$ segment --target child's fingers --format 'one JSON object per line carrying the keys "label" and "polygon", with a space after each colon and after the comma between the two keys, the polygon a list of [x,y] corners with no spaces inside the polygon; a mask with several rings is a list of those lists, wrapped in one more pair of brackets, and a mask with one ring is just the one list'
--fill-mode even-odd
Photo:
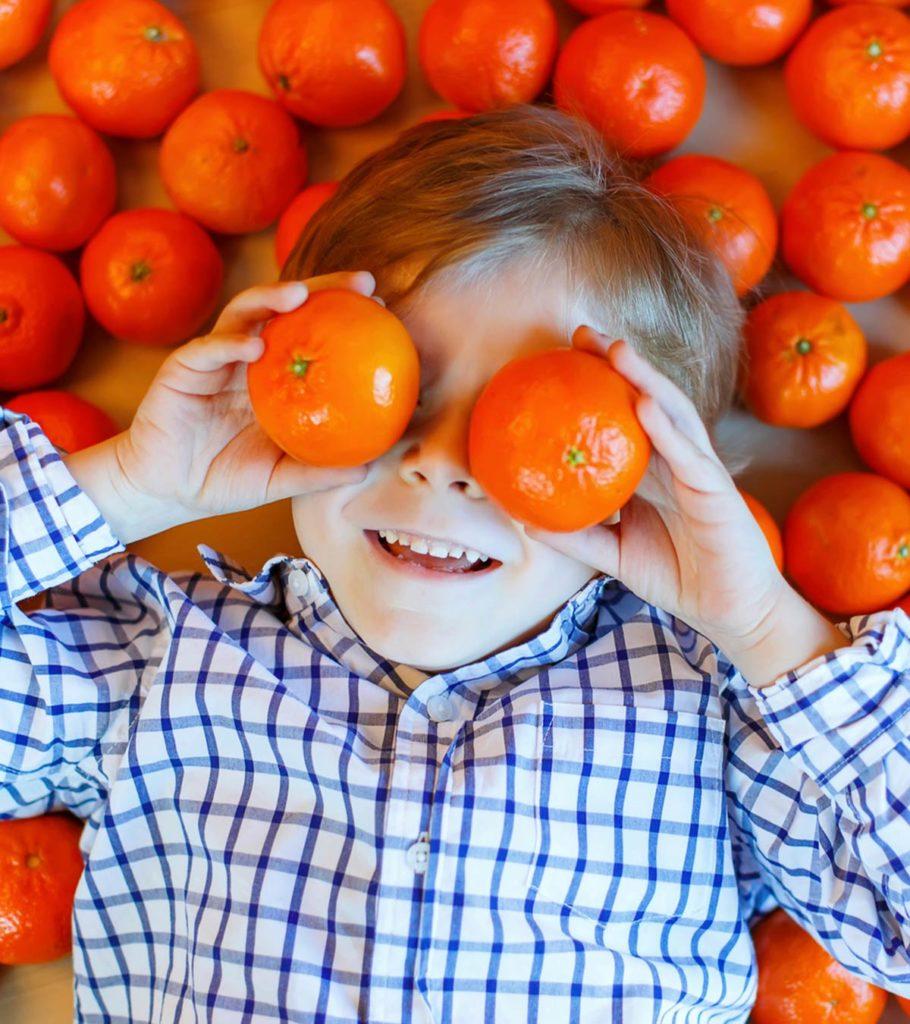
{"label": "child's fingers", "polygon": [[670,418],[659,401],[652,395],[642,394],[636,402],[636,411],[639,421],[650,439],[655,449],[667,464],[675,479],[692,489],[704,493],[716,493],[727,489],[732,483],[726,471],[713,454],[708,454],[692,441]]}
{"label": "child's fingers", "polygon": [[659,402],[669,417],[699,448],[715,457],[709,434],[701,417],[691,400],[678,386],[640,355],[624,340],[612,340],[588,327],[580,327],[573,338],[573,347],[605,356],[615,368],[641,393],[651,395]]}
{"label": "child's fingers", "polygon": [[368,471],[367,466],[363,465],[347,468],[330,468],[309,466],[287,456],[283,456],[276,465],[268,486],[267,500],[272,501],[295,497],[330,489],[334,487],[359,483],[365,479]]}
{"label": "child's fingers", "polygon": [[375,290],[375,280],[370,272],[361,271],[357,272],[341,272],[312,278],[305,281],[293,281],[253,287],[238,294],[227,304],[216,322],[212,333],[223,334],[251,333],[275,314],[289,312],[301,305],[312,292],[334,288],[346,288],[368,296]]}
{"label": "child's fingers", "polygon": [[553,532],[526,526],[524,531],[531,539],[541,542],[570,557],[599,571],[614,576],[618,576],[620,564],[620,544],[618,526],[599,524],[583,530],[570,532]]}
{"label": "child's fingers", "polygon": [[183,394],[202,395],[218,394],[224,388],[236,363],[249,363],[255,361],[262,353],[265,344],[260,337],[247,334],[235,335],[216,335],[199,338],[175,350],[162,365],[157,376],[157,382]]}

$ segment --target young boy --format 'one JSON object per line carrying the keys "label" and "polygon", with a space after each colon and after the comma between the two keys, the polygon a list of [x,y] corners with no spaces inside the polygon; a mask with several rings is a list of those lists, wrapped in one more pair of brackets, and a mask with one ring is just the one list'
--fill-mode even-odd
{"label": "young boy", "polygon": [[[692,238],[671,208],[637,183],[588,128],[551,110],[518,108],[415,128],[356,168],[301,238],[278,286],[252,289],[229,304],[212,332],[168,357],[128,431],[100,446],[61,459],[33,423],[7,413],[1,439],[0,813],[26,817],[64,806],[85,819],[86,870],[76,895],[74,924],[77,1019],[82,1022],[269,1021],[324,1022],[745,1022],[757,988],[749,920],[780,903],[852,971],[910,996],[910,619],[885,611],[834,627],[787,586],[711,442],[708,428],[730,403],[741,314],[726,273]],[[487,379],[510,358],[570,342],[602,354],[641,391],[637,412],[655,447],[646,479],[617,522],[567,536],[526,530],[489,501],[469,474],[465,441],[471,406]],[[323,287],[375,289],[409,327],[421,356],[422,400],[405,436],[386,455],[357,470],[314,470],[283,457],[256,428],[245,395],[245,366],[261,354],[260,324]],[[212,574],[171,577],[120,551],[124,544],[181,522],[290,497],[304,557],[275,556],[252,578],[209,549],[200,548]],[[15,602],[52,586],[48,609],[26,616]]]}

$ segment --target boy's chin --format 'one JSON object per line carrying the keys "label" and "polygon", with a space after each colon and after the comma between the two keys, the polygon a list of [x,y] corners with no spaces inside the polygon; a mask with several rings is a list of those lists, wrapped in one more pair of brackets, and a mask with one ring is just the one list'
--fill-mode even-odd
{"label": "boy's chin", "polygon": [[463,612],[457,621],[443,621],[433,616],[432,610],[425,614],[389,608],[367,610],[360,623],[350,620],[352,626],[367,646],[387,660],[426,672],[437,673],[477,661],[501,647],[504,641],[494,636],[484,636]]}

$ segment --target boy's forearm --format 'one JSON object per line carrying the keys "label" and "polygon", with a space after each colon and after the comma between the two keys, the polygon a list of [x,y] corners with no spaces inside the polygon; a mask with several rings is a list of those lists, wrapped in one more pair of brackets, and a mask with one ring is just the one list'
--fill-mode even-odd
{"label": "boy's forearm", "polygon": [[118,539],[125,544],[156,534],[187,521],[190,517],[176,504],[159,500],[136,490],[122,472],[117,454],[119,435],[97,445],[65,456],[63,460],[78,485],[94,503]]}
{"label": "boy's forearm", "polygon": [[782,675],[803,665],[815,658],[844,646],[848,643],[843,633],[791,587],[787,585],[769,617],[759,626],[751,637],[731,642],[715,641],[749,684],[759,689],[769,686]]}

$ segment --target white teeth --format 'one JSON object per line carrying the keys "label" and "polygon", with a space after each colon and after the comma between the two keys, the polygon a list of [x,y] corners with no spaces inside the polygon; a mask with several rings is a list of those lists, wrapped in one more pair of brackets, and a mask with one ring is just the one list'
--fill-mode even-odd
{"label": "white teeth", "polygon": [[415,553],[430,554],[436,557],[457,559],[465,556],[471,564],[483,560],[488,560],[489,557],[474,549],[465,549],[460,546],[443,541],[405,533],[400,531],[386,529],[378,530],[379,535],[388,542],[395,543],[411,548]]}

